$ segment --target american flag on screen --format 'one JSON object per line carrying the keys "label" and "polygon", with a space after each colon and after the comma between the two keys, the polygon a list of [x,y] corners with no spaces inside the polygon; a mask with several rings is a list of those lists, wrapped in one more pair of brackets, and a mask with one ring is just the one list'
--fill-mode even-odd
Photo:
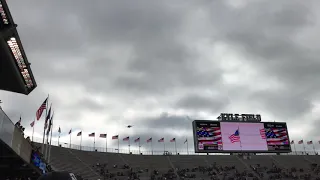
{"label": "american flag on screen", "polygon": [[266,139],[266,132],[264,128],[262,129],[260,129],[260,134],[262,139]]}
{"label": "american flag on screen", "polygon": [[221,131],[220,127],[202,127],[197,129],[197,135],[199,144],[222,144],[222,140]]}
{"label": "american flag on screen", "polygon": [[125,138],[123,138],[123,141],[129,141],[129,136]]}
{"label": "american flag on screen", "polygon": [[313,142],[311,141],[307,141],[308,146],[309,145],[313,144]]}
{"label": "american flag on screen", "polygon": [[297,142],[299,143],[297,144],[303,144],[304,143],[303,140],[301,140]]}
{"label": "american flag on screen", "polygon": [[234,134],[233,132],[233,134],[229,136],[229,138],[231,142],[231,143],[240,142],[240,137],[239,130],[238,128],[235,132]]}
{"label": "american flag on screen", "polygon": [[289,145],[289,140],[287,130],[284,128],[266,128],[265,130],[266,132],[266,136],[267,144],[270,145]]}

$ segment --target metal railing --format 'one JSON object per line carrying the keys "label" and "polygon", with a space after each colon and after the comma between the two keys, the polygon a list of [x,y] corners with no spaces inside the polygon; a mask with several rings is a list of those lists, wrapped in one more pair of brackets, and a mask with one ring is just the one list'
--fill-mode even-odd
{"label": "metal railing", "polygon": [[[85,146],[81,146],[79,145],[60,142],[60,146],[64,148],[68,148],[77,150],[88,151],[106,152],[113,153],[118,153],[118,149],[114,148],[109,148],[101,147]],[[157,149],[153,151],[149,150],[141,150],[140,152],[144,155],[163,155],[165,151]],[[307,155],[305,154],[312,155],[316,155],[314,154],[318,152],[311,151],[307,151],[303,152],[304,151],[294,151],[296,152],[286,153],[281,153],[281,155]],[[205,153],[196,153],[192,150],[187,151],[185,150],[179,150],[176,152],[180,154],[178,155],[208,155]],[[119,153],[125,154],[129,154],[129,150],[127,149],[119,149]],[[209,153],[209,155],[229,155],[229,153]],[[40,138],[36,138],[35,136],[34,141],[34,142],[42,144],[42,139]],[[130,150],[131,154],[139,154],[139,151],[140,150],[132,149]],[[258,155],[276,155],[276,153],[261,153]],[[173,155],[177,153],[171,149],[166,150]],[[58,146],[58,142],[56,141],[52,141],[52,145],[54,146]]]}

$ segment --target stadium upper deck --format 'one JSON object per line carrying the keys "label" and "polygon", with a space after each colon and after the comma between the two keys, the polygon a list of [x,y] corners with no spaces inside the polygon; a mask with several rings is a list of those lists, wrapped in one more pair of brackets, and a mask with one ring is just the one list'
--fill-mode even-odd
{"label": "stadium upper deck", "polygon": [[0,0],[0,62],[0,89],[13,92],[24,94],[29,94],[37,85],[33,76],[30,66],[31,65],[28,61],[25,53],[18,33],[16,28],[17,26],[14,22],[6,2],[5,0]]}

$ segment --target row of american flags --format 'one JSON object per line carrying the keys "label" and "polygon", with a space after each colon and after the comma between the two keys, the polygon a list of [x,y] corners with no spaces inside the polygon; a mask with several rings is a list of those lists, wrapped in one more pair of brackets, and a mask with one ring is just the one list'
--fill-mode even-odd
{"label": "row of american flags", "polygon": [[[312,140],[308,141],[307,140],[306,144],[310,145],[314,144]],[[297,144],[304,144],[304,140],[299,140]],[[295,141],[293,140],[289,143],[291,144],[295,144]],[[318,142],[320,145],[320,140]]]}
{"label": "row of american flags", "polygon": [[[107,138],[107,134],[100,134],[98,135],[97,133],[97,137],[103,138]],[[114,135],[113,137],[112,135],[112,140],[120,140],[119,135]],[[96,133],[94,132],[89,134],[88,133],[88,137],[96,137]],[[148,144],[149,143],[153,141],[153,138],[151,137],[145,140]],[[134,142],[140,142],[142,138],[138,137],[134,139]],[[127,136],[122,139],[124,141],[130,141],[130,137],[128,136]],[[165,138],[161,138],[157,141],[160,142],[165,142]],[[170,138],[170,142],[176,142],[176,138],[172,138],[171,140]],[[77,136],[82,136],[82,131],[81,131],[77,133]],[[72,134],[72,130],[71,128],[68,134],[70,135]],[[61,129],[59,126],[58,132],[61,133]],[[185,143],[189,142],[188,141],[187,138],[184,142]]]}

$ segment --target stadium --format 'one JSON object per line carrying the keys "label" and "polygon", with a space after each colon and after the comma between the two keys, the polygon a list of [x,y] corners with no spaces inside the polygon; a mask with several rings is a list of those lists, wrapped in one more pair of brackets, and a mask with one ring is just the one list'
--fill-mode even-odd
{"label": "stadium", "polygon": [[[115,135],[91,133],[87,136],[94,138],[94,146],[81,145],[83,134],[81,130],[77,135],[81,137],[80,145],[71,144],[72,129],[69,131],[70,143],[52,141],[54,113],[49,106],[49,96],[43,102],[39,102],[39,107],[36,111],[36,119],[30,125],[34,129],[35,122],[44,118],[43,138],[39,139],[29,136],[24,133],[25,127],[21,126],[21,121],[15,122],[9,118],[5,111],[0,107],[0,180],[36,180],[47,175],[62,172],[71,173],[69,180],[102,180],[106,179],[123,180],[172,180],[189,179],[218,180],[222,179],[231,180],[257,180],[280,179],[289,180],[293,179],[320,180],[320,158],[314,144],[320,144],[319,142],[290,139],[289,132],[286,122],[274,122],[262,121],[261,114],[244,114],[222,113],[214,120],[193,119],[192,125],[193,129],[188,133],[193,135],[193,139],[179,139],[184,146],[184,151],[177,150],[176,138],[168,139],[164,137],[159,139],[134,137]],[[0,80],[0,90],[8,91],[25,95],[29,95],[37,86],[36,82],[17,30],[6,1],[0,0]],[[107,141],[108,138],[117,143],[117,148],[95,147],[95,141],[97,137]],[[151,146],[148,150],[140,150],[140,142]],[[138,143],[139,151],[130,149],[130,143]],[[163,149],[152,149],[155,143],[163,145]],[[121,149],[120,143],[128,143],[128,149]],[[166,147],[170,144],[175,146],[173,150]],[[296,145],[302,147],[303,151],[297,150]],[[193,144],[194,149],[189,149],[189,143]],[[306,150],[308,145],[312,150]],[[61,128],[58,132],[60,139]],[[131,128],[130,124],[127,128]]]}

